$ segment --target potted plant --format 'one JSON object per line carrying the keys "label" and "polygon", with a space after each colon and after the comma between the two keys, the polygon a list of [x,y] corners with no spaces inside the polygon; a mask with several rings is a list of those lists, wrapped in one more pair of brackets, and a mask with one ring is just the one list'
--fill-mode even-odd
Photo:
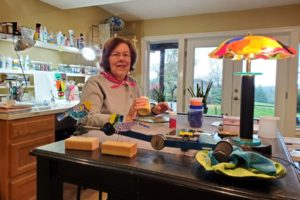
{"label": "potted plant", "polygon": [[157,87],[155,88],[153,88],[151,92],[151,95],[152,99],[156,101],[157,102],[165,102],[165,100],[164,87],[161,88],[161,89]]}
{"label": "potted plant", "polygon": [[197,82],[196,86],[196,90],[194,92],[194,90],[191,86],[188,88],[187,89],[191,96],[194,97],[201,97],[202,99],[202,101],[204,109],[204,113],[206,114],[208,109],[207,106],[207,100],[210,90],[212,86],[213,82],[214,81],[210,80],[207,85],[206,89],[204,91],[203,81],[201,81],[201,85],[200,86]]}

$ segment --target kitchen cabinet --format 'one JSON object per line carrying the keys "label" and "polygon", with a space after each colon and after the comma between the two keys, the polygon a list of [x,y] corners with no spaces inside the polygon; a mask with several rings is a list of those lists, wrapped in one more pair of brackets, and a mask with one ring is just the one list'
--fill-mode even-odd
{"label": "kitchen cabinet", "polygon": [[36,191],[36,161],[34,157],[29,155],[29,152],[36,147],[53,142],[55,135],[55,114],[48,114],[50,115],[36,116],[11,120],[0,120],[1,133],[0,134],[0,155],[1,159],[0,168],[0,199],[3,200],[35,199]]}

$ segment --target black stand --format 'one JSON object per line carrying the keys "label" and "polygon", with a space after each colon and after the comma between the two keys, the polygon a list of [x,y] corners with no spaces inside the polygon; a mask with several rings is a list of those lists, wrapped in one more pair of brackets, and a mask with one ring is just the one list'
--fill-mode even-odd
{"label": "black stand", "polygon": [[261,140],[257,138],[253,138],[253,124],[254,112],[254,108],[255,82],[255,76],[251,74],[246,74],[248,75],[242,75],[241,93],[240,116],[240,137],[237,137],[233,138],[233,140],[234,144],[239,145],[257,146],[261,144]]}
{"label": "black stand", "polygon": [[253,138],[253,128],[254,108],[254,97],[255,85],[254,87],[255,76],[253,75],[243,75],[242,78],[241,90],[240,119],[240,138],[243,139],[247,139],[252,140]]}

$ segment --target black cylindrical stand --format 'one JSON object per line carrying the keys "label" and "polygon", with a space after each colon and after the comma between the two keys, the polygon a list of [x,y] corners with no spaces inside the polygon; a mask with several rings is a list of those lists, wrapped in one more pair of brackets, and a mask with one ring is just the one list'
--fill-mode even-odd
{"label": "black cylindrical stand", "polygon": [[253,127],[254,107],[254,96],[255,86],[254,82],[255,80],[255,76],[253,75],[242,75],[241,93],[240,122],[240,137],[241,139],[245,139],[252,140],[253,138]]}

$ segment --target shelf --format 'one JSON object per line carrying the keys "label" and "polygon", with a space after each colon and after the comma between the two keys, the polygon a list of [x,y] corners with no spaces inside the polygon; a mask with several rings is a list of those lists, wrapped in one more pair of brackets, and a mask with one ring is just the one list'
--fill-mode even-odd
{"label": "shelf", "polygon": [[89,75],[78,73],[66,73],[67,76],[72,77],[82,77],[91,76]]}
{"label": "shelf", "polygon": [[[61,52],[66,52],[70,53],[79,54],[82,52],[80,50],[74,47],[70,47],[58,45],[54,44],[46,43],[40,41],[36,41],[36,44],[33,46],[35,47],[47,49],[53,50]],[[0,41],[11,42],[11,43],[15,43],[18,37],[19,36],[11,36],[13,35],[4,34],[0,33]]]}
{"label": "shelf", "polygon": [[[0,89],[8,89],[8,87],[2,85],[1,84]],[[27,89],[35,88],[34,87],[33,85],[29,85],[28,87],[27,85]],[[25,85],[24,86],[25,88]]]}
{"label": "shelf", "polygon": [[[4,69],[0,69],[0,73],[11,74],[22,74],[22,70],[21,69],[13,70]],[[34,74],[34,71],[30,71],[26,70],[25,69],[24,74]]]}
{"label": "shelf", "polygon": [[53,44],[45,43],[38,41],[36,41],[35,47],[43,48],[47,49],[56,50],[60,52],[76,53],[79,54],[81,53],[80,50],[74,47],[70,47],[64,46]]}
{"label": "shelf", "polygon": [[[66,74],[67,76],[76,77],[88,77],[92,75],[90,75],[79,73],[67,73],[56,71],[44,71],[42,72],[47,72],[62,73]],[[14,70],[0,69],[0,73],[11,74],[22,74],[22,70],[20,69]],[[42,71],[30,70],[26,70],[25,69],[24,74],[34,74],[36,72],[40,72]]]}

